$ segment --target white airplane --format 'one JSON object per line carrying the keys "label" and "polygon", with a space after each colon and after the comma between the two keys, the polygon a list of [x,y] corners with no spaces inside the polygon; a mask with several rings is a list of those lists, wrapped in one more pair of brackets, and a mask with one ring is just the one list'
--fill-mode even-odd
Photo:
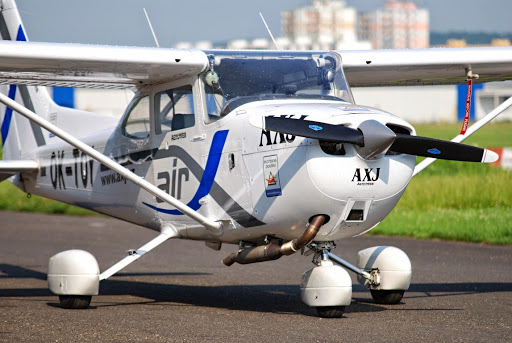
{"label": "white airplane", "polygon": [[[300,250],[313,258],[314,267],[302,275],[301,299],[324,317],[341,317],[345,307],[351,303],[352,285],[347,269],[356,273],[378,303],[394,304],[400,302],[411,281],[411,264],[405,252],[393,247],[372,247],[359,252],[355,266],[331,253],[336,241],[366,233],[384,219],[398,202],[412,176],[431,162],[415,167],[416,156],[487,163],[497,159],[495,152],[458,143],[512,103],[511,98],[453,142],[418,137],[410,123],[381,110],[355,104],[349,85],[358,86],[414,85],[463,83],[479,74],[478,82],[512,79],[512,48],[490,48],[356,51],[209,51],[121,47],[28,42],[14,0],[2,0],[0,20],[0,59],[1,101],[0,118],[4,161],[0,161],[0,180],[7,179],[25,192],[76,205],[154,230],[159,235],[139,249],[130,250],[128,256],[101,274],[95,258],[87,252],[72,249],[55,255],[49,260],[48,281],[50,290],[59,296],[63,308],[87,308],[100,283],[170,238],[204,241],[207,246],[218,251],[223,243],[235,244],[234,252],[222,261],[226,266],[275,260]],[[44,86],[58,86],[135,89],[137,93],[120,120],[58,106],[51,100]]]}

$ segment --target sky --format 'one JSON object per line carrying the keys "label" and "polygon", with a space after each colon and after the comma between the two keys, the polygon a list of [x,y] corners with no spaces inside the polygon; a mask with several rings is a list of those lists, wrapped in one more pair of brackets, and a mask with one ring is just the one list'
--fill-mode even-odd
{"label": "sky", "polygon": [[[310,4],[310,0],[215,0],[188,0],[184,1],[168,0],[34,0],[16,0],[29,38],[35,41],[141,46],[156,46],[142,8],[147,10],[159,42],[162,47],[171,47],[177,43],[185,41],[192,42],[205,41],[224,42],[234,39],[270,38],[258,14],[262,12],[275,37],[281,35],[280,15],[281,11]],[[508,32],[512,32],[512,0],[417,0],[418,7],[430,9],[430,31]],[[346,0],[347,4],[361,11],[375,9],[383,4],[385,0]]]}

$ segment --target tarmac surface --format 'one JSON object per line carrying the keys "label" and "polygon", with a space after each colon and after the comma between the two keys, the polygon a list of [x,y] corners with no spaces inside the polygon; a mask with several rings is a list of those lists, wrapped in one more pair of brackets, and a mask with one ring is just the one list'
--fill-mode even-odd
{"label": "tarmac surface", "polygon": [[200,242],[170,240],[100,285],[100,295],[93,298],[89,310],[66,310],[59,307],[58,298],[48,291],[46,277],[48,258],[61,251],[76,248],[87,250],[97,257],[102,271],[124,257],[126,250],[139,247],[156,236],[155,232],[113,219],[0,212],[0,342],[292,342],[364,342],[432,341],[456,342],[509,341],[512,336],[512,247],[371,236],[359,237],[340,242],[334,253],[354,264],[357,251],[374,245],[392,245],[404,250],[412,261],[413,277],[410,289],[399,305],[376,305],[366,290],[353,278],[353,303],[346,308],[342,319],[318,319],[315,310],[301,303],[298,285],[302,273],[312,267],[311,258],[296,254],[276,261],[247,265],[223,266],[220,260],[235,250],[235,246],[224,246],[221,251],[213,251]]}

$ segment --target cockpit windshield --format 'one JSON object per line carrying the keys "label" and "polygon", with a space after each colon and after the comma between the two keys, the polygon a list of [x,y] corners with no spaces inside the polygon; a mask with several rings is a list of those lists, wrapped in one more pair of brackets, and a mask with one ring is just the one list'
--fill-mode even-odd
{"label": "cockpit windshield", "polygon": [[208,105],[209,115],[215,115],[211,112],[218,111],[220,116],[224,115],[246,102],[261,100],[294,98],[299,99],[324,99],[341,101],[353,103],[353,98],[342,69],[340,56],[333,52],[326,53],[308,52],[228,51],[207,51],[210,61],[210,69],[202,76],[205,84],[207,103],[209,99],[216,103]]}

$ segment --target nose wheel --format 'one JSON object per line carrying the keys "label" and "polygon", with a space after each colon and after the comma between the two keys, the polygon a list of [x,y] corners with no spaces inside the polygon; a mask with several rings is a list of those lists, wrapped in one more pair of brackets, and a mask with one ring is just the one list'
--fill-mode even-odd
{"label": "nose wheel", "polygon": [[404,290],[376,290],[370,289],[370,290],[372,297],[377,304],[399,304],[402,299],[404,294]]}
{"label": "nose wheel", "polygon": [[59,301],[62,308],[71,309],[86,309],[89,307],[92,297],[92,296],[70,295],[60,295],[59,297]]}
{"label": "nose wheel", "polygon": [[359,282],[370,289],[372,297],[377,304],[397,304],[402,300],[405,290],[410,286],[411,272],[411,264],[406,254],[398,248],[384,246],[374,247],[363,250],[358,253],[357,267],[330,252],[336,246],[334,242],[314,243],[308,245],[309,250],[304,255],[314,254],[313,263],[317,266],[303,273],[301,287],[301,296],[304,303],[315,308],[320,317],[329,318],[337,318],[342,317],[346,306],[350,305],[352,292],[352,282],[345,268],[357,274]]}
{"label": "nose wheel", "polygon": [[341,318],[343,315],[345,308],[345,306],[324,306],[322,307],[316,307],[316,310],[319,317],[324,318]]}
{"label": "nose wheel", "polygon": [[302,282],[300,288],[302,301],[306,304],[315,308],[319,316],[325,318],[338,318],[342,317],[346,306],[350,305],[352,296],[352,282],[350,276],[346,270],[340,266],[333,263],[329,258],[326,250],[320,250],[315,253],[313,262],[317,265],[304,273],[302,277]]}

